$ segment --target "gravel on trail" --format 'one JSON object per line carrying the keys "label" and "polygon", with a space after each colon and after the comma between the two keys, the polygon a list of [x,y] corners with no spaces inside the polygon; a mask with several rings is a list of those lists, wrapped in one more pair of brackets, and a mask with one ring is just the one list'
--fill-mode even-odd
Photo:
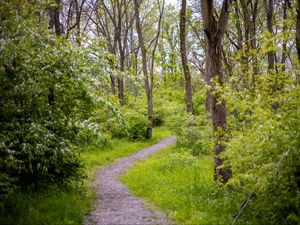
{"label": "gravel on trail", "polygon": [[92,183],[95,188],[96,194],[94,201],[94,206],[95,210],[88,216],[85,219],[85,225],[141,225],[169,225],[171,223],[162,212],[152,209],[152,206],[144,200],[130,193],[127,187],[118,180],[118,176],[122,175],[129,167],[133,165],[135,161],[142,159],[170,145],[175,144],[176,140],[176,136],[171,136],[164,139],[158,143],[142,150],[128,157],[121,158],[116,162],[109,166],[101,170],[96,174],[96,178]]}

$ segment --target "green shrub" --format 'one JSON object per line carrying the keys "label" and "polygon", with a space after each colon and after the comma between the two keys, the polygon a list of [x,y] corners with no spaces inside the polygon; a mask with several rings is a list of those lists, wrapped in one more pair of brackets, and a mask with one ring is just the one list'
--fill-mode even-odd
{"label": "green shrub", "polygon": [[[86,80],[96,73],[99,78],[103,73],[100,62],[95,63],[91,55],[91,49],[74,45],[64,37],[55,37],[45,25],[49,21],[44,21],[36,16],[35,12],[46,10],[44,3],[34,5],[26,4],[20,9],[20,3],[3,2],[0,8],[0,21],[1,27],[0,40],[7,40],[1,44],[0,53],[0,97],[1,101],[0,114],[0,163],[1,185],[0,196],[8,193],[12,186],[26,190],[39,188],[50,183],[59,185],[81,177],[80,165],[77,155],[72,146],[77,132],[74,124],[88,119],[96,107],[100,107],[96,98],[92,93],[95,88]],[[88,141],[91,135],[85,128],[78,133],[82,141]]]}
{"label": "green shrub", "polygon": [[248,220],[253,224],[299,224],[300,220],[300,204],[299,206],[300,198],[300,158],[299,154],[300,144],[300,121],[299,106],[300,92],[299,87],[292,87],[288,93],[278,96],[277,102],[280,102],[280,107],[275,111],[269,104],[264,104],[260,107],[254,108],[251,116],[254,122],[252,127],[248,129],[244,133],[233,133],[233,138],[228,145],[227,156],[230,160],[230,164],[234,175],[229,184],[246,195],[251,192],[255,192],[256,196],[250,204],[250,208],[246,211],[240,219],[240,224],[245,224]]}
{"label": "green shrub", "polygon": [[160,110],[156,109],[153,115],[153,124],[154,128],[156,126],[160,126],[164,125],[165,121],[165,114],[163,110]]}
{"label": "green shrub", "polygon": [[191,114],[183,112],[176,114],[172,116],[168,117],[167,121],[169,128],[175,132],[177,136],[177,144],[181,147],[185,148],[190,149],[193,155],[197,155],[201,154],[205,155],[209,155],[213,154],[213,144],[211,128],[207,125],[206,118],[199,116],[195,116]]}
{"label": "green shrub", "polygon": [[128,127],[126,126],[124,126],[118,122],[117,118],[113,117],[110,117],[106,122],[106,127],[105,125],[106,130],[110,133],[112,137],[117,138],[123,138],[128,136],[128,132],[127,131]]}
{"label": "green shrub", "polygon": [[124,115],[127,119],[129,128],[128,129],[128,136],[132,139],[146,139],[147,135],[148,120],[147,119],[146,115],[142,115],[138,113],[134,112],[128,112]]}

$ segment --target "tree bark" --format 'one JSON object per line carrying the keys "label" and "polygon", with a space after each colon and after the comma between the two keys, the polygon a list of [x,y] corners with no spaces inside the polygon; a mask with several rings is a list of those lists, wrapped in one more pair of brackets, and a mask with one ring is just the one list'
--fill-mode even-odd
{"label": "tree bark", "polygon": [[[287,42],[284,37],[282,48],[282,53],[281,60],[282,68],[282,72],[285,72],[286,68],[286,60],[287,46]],[[287,13],[288,3],[287,1],[289,0],[284,0],[283,5],[283,21],[286,22],[287,18]],[[284,22],[283,31],[281,32],[286,32],[287,28],[286,24]]]}
{"label": "tree bark", "polygon": [[[120,75],[122,76],[117,78],[118,84],[118,95],[120,103],[121,106],[125,105],[124,92],[124,85],[123,74],[122,74]],[[120,54],[120,71],[123,73],[124,71],[124,67],[125,61],[124,50],[123,52],[122,47],[121,44],[119,48]]]}
{"label": "tree bark", "polygon": [[182,65],[183,70],[185,78],[186,98],[186,112],[191,113],[193,112],[192,99],[192,93],[191,76],[188,64],[186,46],[186,0],[182,0],[181,8],[180,13],[180,49]]}
{"label": "tree bark", "polygon": [[61,2],[61,0],[56,0],[56,6],[52,6],[49,12],[49,18],[50,16],[49,23],[49,29],[54,29],[56,36],[60,36],[63,32],[63,30],[60,23],[59,9]]}
{"label": "tree bark", "polygon": [[258,58],[256,53],[254,53],[254,50],[257,50],[256,37],[256,23],[258,8],[258,0],[256,0],[253,5],[251,1],[251,3],[252,19],[250,29],[251,43],[252,55],[253,63],[252,82],[252,95],[254,96],[256,88],[257,82],[257,81],[259,74]]}
{"label": "tree bark", "polygon": [[233,174],[229,168],[222,168],[225,159],[220,157],[220,153],[225,151],[226,132],[227,116],[226,103],[216,91],[216,86],[223,87],[224,83],[224,78],[222,60],[222,41],[228,21],[229,15],[229,10],[233,0],[224,0],[222,6],[222,7],[218,22],[214,16],[214,8],[213,1],[207,0],[201,0],[201,11],[203,20],[204,30],[206,37],[207,44],[206,61],[206,71],[209,85],[211,86],[211,104],[212,122],[215,141],[214,148],[215,159],[214,170],[214,178],[217,182],[219,180],[225,184]]}
{"label": "tree bark", "polygon": [[296,30],[296,44],[298,56],[298,60],[300,64],[300,0],[296,1],[298,2],[297,11],[297,15]]}
{"label": "tree bark", "polygon": [[[273,4],[273,0],[264,0],[265,8],[267,23],[267,29],[271,36],[273,36],[273,15],[274,11]],[[269,51],[267,55],[268,57],[268,71],[273,74],[274,74],[275,70],[275,55],[273,51]]]}
{"label": "tree bark", "polygon": [[[253,50],[257,49],[256,44],[256,22],[257,12],[258,0],[253,1],[241,0],[240,1],[240,2],[243,14],[243,18],[245,34],[245,54],[246,54],[243,61],[243,65],[244,63],[246,68],[243,74],[247,74],[249,73],[248,62],[249,57],[251,57],[253,62],[252,73],[252,94],[254,94],[258,73],[259,73],[258,68],[258,60],[256,55]],[[245,76],[246,81],[244,81],[244,84],[249,81],[248,80],[248,76]],[[244,85],[245,86],[243,87],[248,87],[248,85]]]}
{"label": "tree bark", "polygon": [[145,46],[144,41],[139,14],[139,4],[138,0],[134,0],[134,4],[136,20],[136,27],[138,35],[139,44],[140,46],[142,58],[142,68],[144,76],[145,88],[147,100],[148,121],[147,134],[147,138],[151,138],[152,136],[153,122],[153,112],[152,89],[150,88],[148,71],[147,56],[147,51]]}
{"label": "tree bark", "polygon": [[[60,36],[63,32],[62,28],[61,28],[59,11],[60,3],[61,3],[60,0],[56,0],[56,6],[51,7],[49,11],[49,29],[53,29],[56,35],[56,36]],[[48,104],[50,105],[54,105],[55,99],[54,86],[50,86],[49,88],[48,95]]]}

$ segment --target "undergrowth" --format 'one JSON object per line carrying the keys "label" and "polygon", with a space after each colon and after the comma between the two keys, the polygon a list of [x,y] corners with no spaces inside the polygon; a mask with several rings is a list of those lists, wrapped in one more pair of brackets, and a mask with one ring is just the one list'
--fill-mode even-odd
{"label": "undergrowth", "polygon": [[102,149],[98,149],[95,147],[89,147],[82,149],[80,157],[85,169],[87,176],[83,183],[76,183],[72,184],[67,188],[58,188],[50,187],[46,190],[33,193],[16,193],[0,203],[0,225],[7,225],[15,224],[22,225],[65,225],[82,224],[84,217],[91,209],[91,201],[93,194],[91,190],[89,182],[93,177],[96,170],[114,161],[116,158],[128,156],[140,150],[157,142],[170,134],[164,127],[159,127],[154,129],[153,138],[145,141],[141,140],[135,141],[130,141],[126,139],[114,139]]}

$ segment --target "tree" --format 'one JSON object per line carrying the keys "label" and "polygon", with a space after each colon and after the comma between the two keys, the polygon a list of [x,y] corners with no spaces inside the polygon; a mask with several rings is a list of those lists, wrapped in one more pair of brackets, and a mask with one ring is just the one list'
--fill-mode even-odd
{"label": "tree", "polygon": [[191,76],[190,71],[189,69],[187,56],[186,47],[186,0],[182,0],[181,8],[180,13],[180,49],[182,65],[183,70],[185,78],[186,98],[186,111],[190,113],[194,112],[193,111],[192,98]]}
{"label": "tree", "polygon": [[296,1],[298,2],[297,13],[296,31],[296,43],[298,55],[299,64],[300,62],[300,0]]}
{"label": "tree", "polygon": [[[162,4],[157,0],[157,4],[159,12],[159,16],[157,24],[157,32],[154,38],[150,42],[149,46],[146,47],[145,44],[144,34],[142,28],[142,24],[140,18],[140,11],[139,9],[142,2],[138,0],[134,0],[135,18],[139,44],[140,46],[142,58],[142,68],[144,77],[146,97],[147,97],[148,124],[147,133],[147,138],[152,138],[153,118],[153,96],[154,74],[154,69],[155,55],[157,47],[161,29],[161,23],[164,10],[164,0],[162,0]],[[154,43],[152,48],[150,52],[150,50],[152,43]],[[149,50],[150,54],[151,55],[147,55],[147,54]],[[147,65],[149,61],[150,65]]]}
{"label": "tree", "polygon": [[113,94],[116,94],[116,85],[117,87],[119,100],[121,105],[125,105],[124,92],[124,79],[123,74],[126,69],[126,60],[129,56],[128,42],[129,38],[129,34],[133,24],[135,18],[132,7],[131,0],[120,0],[108,1],[100,0],[96,6],[98,10],[95,10],[95,16],[96,20],[92,19],[98,30],[100,34],[106,40],[108,44],[108,48],[110,52],[114,57],[110,62],[112,70],[120,72],[117,76],[113,75],[110,76],[111,82],[111,90]]}
{"label": "tree", "polygon": [[[268,31],[270,36],[273,36],[274,33],[273,28],[273,23],[274,5],[273,0],[264,0],[265,9],[267,22],[267,29]],[[275,53],[272,51],[268,51],[268,70],[269,72],[274,74],[275,70]]]}
{"label": "tree", "polygon": [[214,14],[215,9],[213,1],[207,0],[201,0],[201,11],[203,19],[204,30],[206,37],[207,46],[206,57],[206,73],[208,85],[211,85],[210,96],[210,103],[212,118],[213,131],[215,136],[214,153],[215,154],[214,175],[215,180],[221,179],[222,182],[226,183],[232,175],[231,169],[221,167],[224,161],[219,154],[225,151],[225,147],[224,142],[226,138],[226,130],[227,116],[226,103],[217,89],[218,85],[221,89],[224,85],[224,76],[222,62],[222,40],[227,26],[229,15],[229,10],[233,0],[224,0],[222,4],[220,15],[218,21]]}
{"label": "tree", "polygon": [[[242,35],[242,29],[240,25],[240,20],[236,26],[238,35],[238,44],[239,48],[244,50],[244,55],[242,61],[242,67],[244,68],[243,75],[243,84],[244,88],[248,87],[247,83],[248,81],[248,73],[249,69],[248,66],[249,56],[252,57],[253,62],[252,79],[252,92],[254,92],[257,78],[259,72],[258,69],[258,60],[256,54],[254,53],[257,49],[256,44],[256,20],[258,8],[258,0],[253,1],[239,0],[242,11],[243,18],[244,32],[244,38]],[[238,13],[238,3],[235,7]],[[243,38],[244,40],[244,46],[243,43]],[[245,45],[245,50],[244,48]]]}

